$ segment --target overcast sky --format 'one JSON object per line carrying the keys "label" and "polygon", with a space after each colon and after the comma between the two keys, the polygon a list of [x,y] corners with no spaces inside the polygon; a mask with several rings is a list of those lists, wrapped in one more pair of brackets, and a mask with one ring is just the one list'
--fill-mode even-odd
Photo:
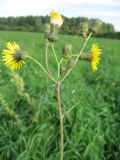
{"label": "overcast sky", "polygon": [[105,22],[114,24],[116,30],[119,31],[120,31],[120,0],[0,0],[0,17],[6,16],[4,17],[13,16],[17,16],[36,15],[47,15],[53,9],[59,12],[65,16],[70,17],[84,16],[90,18],[99,18]]}

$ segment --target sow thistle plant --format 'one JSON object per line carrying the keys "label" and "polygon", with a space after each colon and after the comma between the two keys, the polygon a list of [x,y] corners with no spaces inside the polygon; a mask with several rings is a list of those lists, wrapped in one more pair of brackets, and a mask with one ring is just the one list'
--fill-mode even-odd
{"label": "sow thistle plant", "polygon": [[[62,16],[58,13],[54,11],[50,11],[50,23],[45,24],[45,30],[44,34],[45,38],[45,68],[42,64],[32,57],[26,52],[21,49],[20,45],[15,42],[9,42],[6,44],[6,48],[2,52],[2,60],[6,66],[14,70],[18,69],[24,65],[26,61],[26,59],[29,59],[35,62],[46,75],[55,83],[56,87],[56,93],[58,104],[58,109],[60,121],[60,160],[64,160],[64,115],[73,109],[68,110],[66,113],[63,113],[63,109],[61,104],[61,100],[60,87],[61,85],[67,77],[77,64],[80,60],[84,61],[89,62],[93,70],[93,71],[97,70],[98,65],[101,58],[101,50],[98,44],[94,43],[91,47],[90,51],[88,51],[88,54],[84,54],[84,50],[86,46],[88,41],[92,35],[92,33],[96,33],[99,30],[102,23],[100,20],[96,20],[95,24],[89,30],[89,27],[87,23],[83,22],[80,26],[80,31],[83,38],[84,42],[82,47],[78,53],[72,53],[72,45],[66,43],[61,49],[62,51],[61,56],[61,60],[60,58],[59,60],[54,47],[55,42],[58,40],[58,33],[60,29],[64,22]],[[56,69],[57,76],[55,76],[54,72],[53,74],[49,66],[48,57],[48,51],[49,47],[52,47],[53,54],[55,58],[57,65],[57,71]]]}

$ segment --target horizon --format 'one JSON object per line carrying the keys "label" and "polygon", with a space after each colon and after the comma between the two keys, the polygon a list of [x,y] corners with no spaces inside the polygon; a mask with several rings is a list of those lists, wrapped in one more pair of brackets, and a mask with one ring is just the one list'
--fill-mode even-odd
{"label": "horizon", "polygon": [[[3,16],[5,17],[0,17],[1,18],[7,18],[11,17],[15,18],[20,17],[26,17],[33,16],[33,17],[37,16],[41,16],[45,17],[46,16],[50,16],[47,14],[45,15],[29,15],[15,16],[5,16],[7,17]],[[87,18],[90,20],[91,19],[99,19],[97,17],[95,18],[91,18],[83,16],[78,16],[74,17],[73,15],[73,17],[69,17],[62,15],[64,17],[69,19],[70,18],[80,18],[78,17],[82,18],[80,17]],[[104,21],[101,22],[104,22],[106,24],[111,24],[115,27],[113,23],[108,23]],[[114,32],[120,32],[118,31],[114,30],[116,31]],[[100,18],[100,20],[101,20],[101,19]]]}
{"label": "horizon", "polygon": [[103,0],[99,1],[95,0],[88,1],[90,0],[68,0],[60,1],[56,2],[56,0],[48,1],[50,0],[45,0],[43,1],[39,0],[35,0],[30,2],[29,0],[23,1],[25,0],[0,0],[0,17],[10,17],[29,16],[45,16],[50,14],[48,13],[52,10],[54,10],[58,12],[66,17],[70,18],[75,17],[73,18],[80,17],[85,17],[90,19],[94,19],[97,18],[102,20],[103,22],[113,24],[115,28],[116,31],[120,31],[120,1],[118,0]]}

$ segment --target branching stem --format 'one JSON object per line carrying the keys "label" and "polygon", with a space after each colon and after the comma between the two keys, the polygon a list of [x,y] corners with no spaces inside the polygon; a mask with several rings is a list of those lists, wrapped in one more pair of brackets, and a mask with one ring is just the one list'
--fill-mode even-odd
{"label": "branching stem", "polygon": [[32,57],[28,55],[27,54],[27,58],[31,59],[32,60],[37,64],[39,65],[39,66],[50,79],[56,83],[56,80],[52,77],[51,76],[42,65],[41,63],[40,63]]}
{"label": "branching stem", "polygon": [[63,60],[63,59],[62,57],[58,64],[58,81],[60,77],[60,66]]}
{"label": "branching stem", "polygon": [[57,76],[59,80],[60,74],[60,68],[61,60],[63,60],[62,58],[59,63],[54,47],[54,44],[52,42],[52,47],[53,53],[57,64],[57,68],[58,72],[57,70],[58,75]]}
{"label": "branching stem", "polygon": [[[84,43],[83,47],[82,48],[78,54],[78,55],[75,60],[75,64],[76,64],[79,58],[83,52],[83,51],[86,46],[86,45],[92,34],[91,32]],[[68,70],[64,75],[63,77],[62,75],[61,81],[62,83],[65,79],[70,73],[72,69],[72,68]]]}

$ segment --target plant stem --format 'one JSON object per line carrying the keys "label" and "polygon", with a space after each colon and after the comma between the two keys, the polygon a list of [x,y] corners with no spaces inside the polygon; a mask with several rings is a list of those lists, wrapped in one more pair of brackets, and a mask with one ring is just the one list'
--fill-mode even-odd
{"label": "plant stem", "polygon": [[60,77],[60,66],[63,60],[63,59],[62,57],[58,64],[58,81]]}
{"label": "plant stem", "polygon": [[85,42],[77,57],[75,60],[76,63],[77,61],[83,52],[83,51],[86,46],[86,45],[92,34],[93,33],[90,33],[86,40],[85,41]]}
{"label": "plant stem", "polygon": [[27,58],[28,58],[32,60],[37,64],[38,64],[40,68],[44,71],[49,78],[56,83],[56,80],[52,77],[51,76],[45,69],[42,65],[43,64],[41,64],[36,60],[32,57],[28,55],[27,54]]}
{"label": "plant stem", "polygon": [[[83,51],[86,46],[86,45],[92,34],[93,33],[90,33],[85,42],[82,48],[78,54],[78,55],[75,60],[75,64],[76,64],[79,58],[83,52]],[[61,81],[62,83],[65,79],[70,73],[73,68],[69,69],[61,79]]]}
{"label": "plant stem", "polygon": [[56,88],[57,94],[58,106],[60,121],[60,160],[63,160],[64,158],[64,121],[62,108],[61,104],[60,89],[60,85],[58,80],[57,82]]}
{"label": "plant stem", "polygon": [[48,44],[49,46],[47,39],[45,41],[45,62],[47,70],[50,76],[54,79],[54,78],[50,70],[49,64],[48,61]]}
{"label": "plant stem", "polygon": [[66,116],[74,109],[78,106],[80,102],[77,103],[66,112],[64,114],[64,118]]}
{"label": "plant stem", "polygon": [[55,57],[57,64],[58,66],[59,62],[56,54],[55,52],[54,45],[52,42],[52,47],[53,53]]}
{"label": "plant stem", "polygon": [[58,74],[57,76],[59,80],[60,74],[60,63],[62,62],[59,62],[54,48],[54,44],[52,42],[52,47],[53,53],[57,64],[57,68],[58,72],[57,70]]}

